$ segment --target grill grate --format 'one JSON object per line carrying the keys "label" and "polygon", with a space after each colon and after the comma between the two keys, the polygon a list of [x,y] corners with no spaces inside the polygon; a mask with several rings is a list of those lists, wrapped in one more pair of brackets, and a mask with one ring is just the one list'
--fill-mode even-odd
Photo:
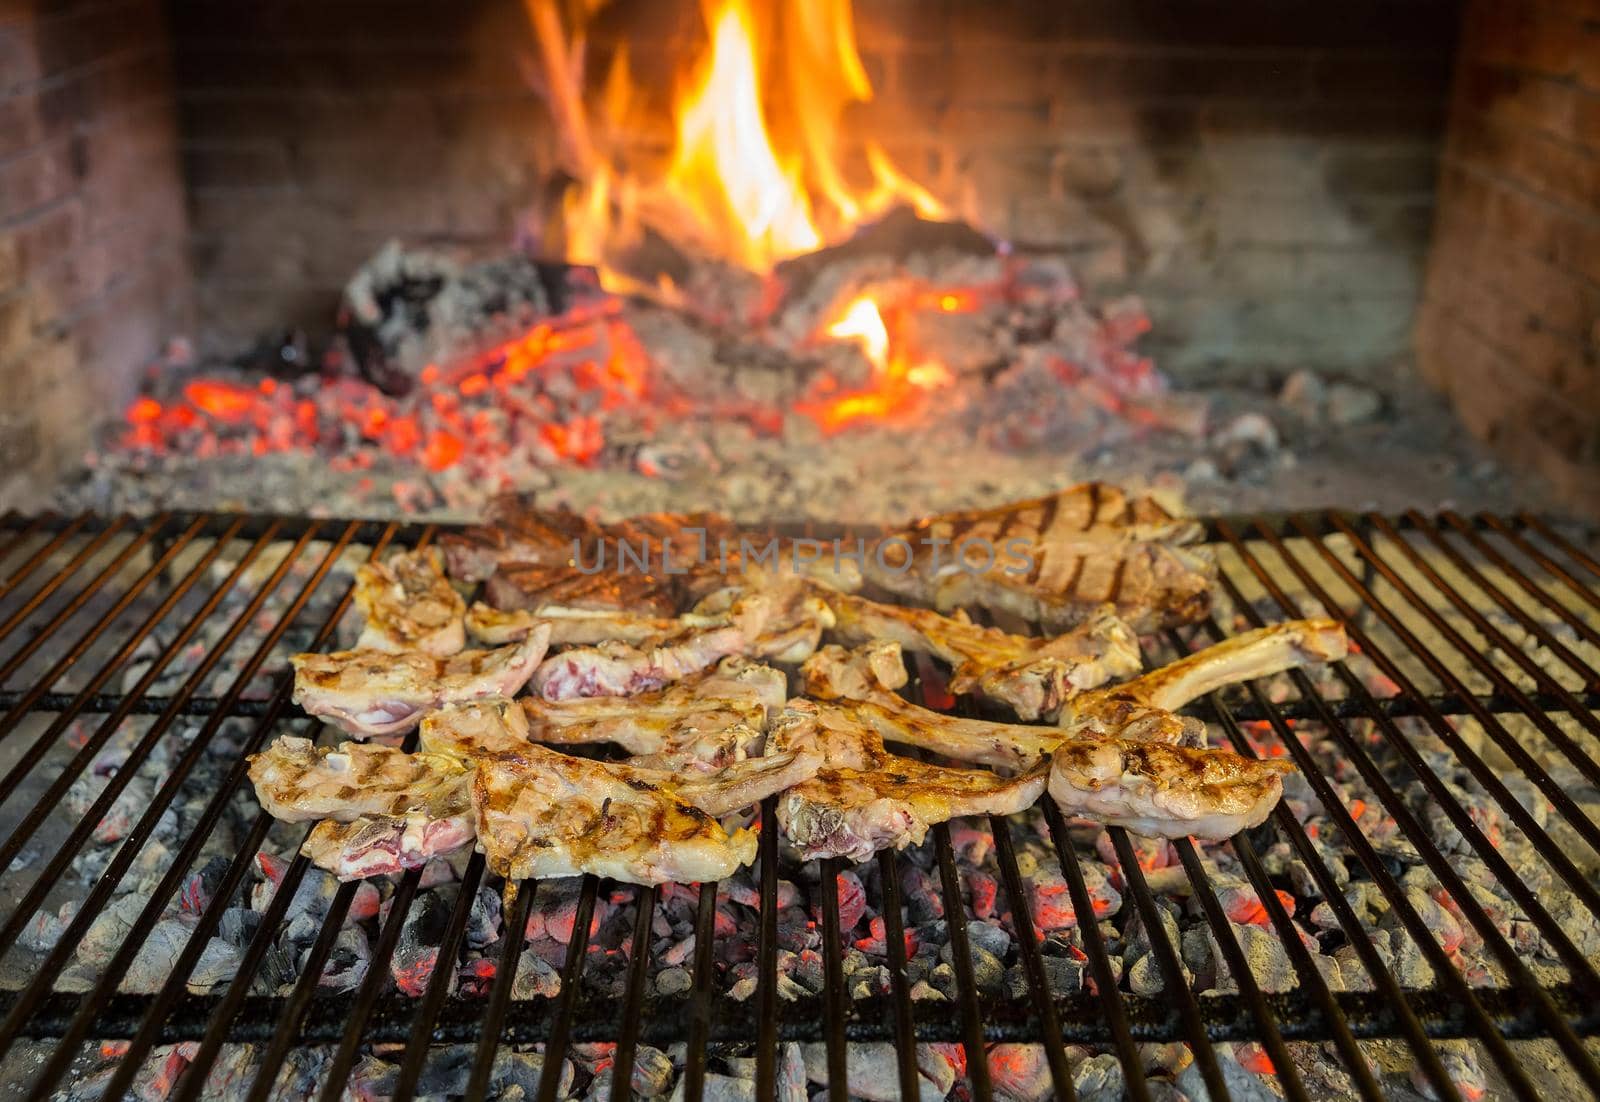
{"label": "grill grate", "polygon": [[[856,1000],[845,989],[837,861],[823,861],[814,903],[822,921],[823,991],[812,999],[779,999],[778,854],[773,802],[762,807],[755,995],[739,1004],[714,989],[715,884],[699,887],[691,990],[675,999],[649,992],[650,929],[662,892],[638,890],[623,998],[586,998],[581,980],[600,882],[584,878],[557,997],[512,999],[523,938],[505,937],[485,999],[450,998],[451,968],[438,968],[419,998],[397,992],[388,967],[423,879],[419,870],[398,878],[362,984],[346,996],[321,993],[317,984],[359,887],[340,886],[288,996],[250,993],[310,865],[291,860],[232,983],[193,995],[185,983],[243,887],[273,822],[257,813],[159,993],[118,994],[117,987],[245,782],[243,757],[282,732],[317,733],[290,705],[284,653],[330,646],[349,605],[342,559],[433,539],[432,525],[222,515],[0,518],[0,875],[5,878],[0,954],[10,953],[136,771],[117,770],[59,842],[41,845],[41,829],[127,717],[152,717],[128,760],[137,765],[181,718],[199,726],[42,963],[0,996],[0,1051],[24,1038],[52,1042],[29,1094],[44,1098],[67,1082],[84,1041],[126,1038],[129,1050],[105,1082],[104,1097],[122,1097],[155,1045],[199,1042],[173,1096],[198,1098],[225,1042],[254,1042],[262,1062],[247,1097],[266,1098],[293,1048],[336,1045],[320,1094],[337,1099],[365,1045],[405,1043],[394,1096],[415,1095],[431,1043],[475,1044],[467,1095],[486,1092],[501,1045],[540,1042],[558,1056],[580,1041],[615,1041],[612,1081],[623,1098],[639,1045],[685,1042],[684,1097],[701,1098],[711,1052],[753,1045],[757,1097],[775,1098],[780,1041],[824,1042],[830,1098],[846,1099],[846,1042],[892,1041],[902,1097],[918,1097],[917,1042],[962,1044],[970,1097],[994,1095],[985,1043],[1040,1042],[1058,1095],[1072,1095],[1069,1045],[1097,1045],[1119,1057],[1130,1097],[1151,1097],[1139,1045],[1160,1040],[1186,1043],[1213,1099],[1230,1096],[1217,1044],[1244,1039],[1260,1043],[1287,1098],[1308,1097],[1290,1042],[1325,1041],[1361,1097],[1384,1096],[1358,1040],[1395,1038],[1439,1098],[1462,1098],[1435,1040],[1468,1037],[1485,1053],[1497,1088],[1514,1097],[1538,1098],[1548,1082],[1518,1043],[1536,1037],[1560,1056],[1569,1079],[1600,1095],[1600,1067],[1584,1039],[1600,1031],[1600,975],[1544,893],[1518,873],[1418,742],[1418,732],[1438,742],[1517,829],[1588,918],[1600,917],[1600,894],[1573,855],[1585,843],[1600,855],[1600,831],[1571,792],[1574,781],[1599,788],[1600,675],[1581,652],[1600,645],[1600,563],[1535,517],[1326,514],[1215,519],[1208,530],[1222,566],[1218,606],[1234,613],[1158,639],[1154,662],[1319,604],[1346,617],[1354,644],[1397,691],[1382,698],[1344,664],[1325,682],[1295,671],[1292,699],[1276,700],[1265,683],[1213,696],[1195,709],[1242,754],[1271,743],[1295,761],[1362,876],[1371,881],[1432,968],[1433,986],[1404,989],[1348,901],[1316,841],[1285,801],[1263,827],[1231,844],[1297,979],[1287,993],[1262,992],[1194,843],[1174,846],[1199,910],[1239,991],[1196,996],[1128,835],[1109,830],[1128,902],[1148,933],[1165,995],[1139,996],[1120,989],[1100,927],[1084,923],[1085,990],[1052,993],[1037,937],[1015,939],[1027,990],[1020,1000],[980,996],[950,828],[931,831],[937,889],[946,909],[957,996],[953,1014],[914,1003],[908,980],[899,854],[879,853],[889,993]],[[1294,725],[1317,722],[1446,892],[1507,982],[1490,987],[1470,983],[1415,906],[1387,857],[1366,837]],[[99,980],[80,993],[51,987],[202,761],[223,773]],[[1373,983],[1370,992],[1331,989],[1278,894],[1262,849],[1283,842],[1299,860]],[[1565,967],[1565,978],[1539,977],[1466,884],[1401,790],[1413,777]],[[1027,882],[1014,837],[1018,821],[991,820],[1002,899],[1015,924],[1031,925]],[[1077,915],[1095,911],[1079,853],[1059,812],[1045,800],[1045,830]],[[455,961],[485,869],[474,855],[444,929],[440,960]],[[506,929],[523,930],[541,885],[525,881],[507,908]],[[1549,803],[1548,822],[1506,785],[1515,771]],[[70,731],[87,732],[59,773],[47,765]],[[556,1098],[560,1059],[546,1059],[537,1097]],[[226,720],[244,721],[244,746],[218,749]]]}

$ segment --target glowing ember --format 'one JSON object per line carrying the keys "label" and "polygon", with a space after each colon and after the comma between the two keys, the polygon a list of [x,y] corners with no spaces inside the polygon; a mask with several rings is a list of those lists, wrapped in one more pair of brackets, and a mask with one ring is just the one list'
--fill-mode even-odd
{"label": "glowing ember", "polygon": [[863,421],[891,421],[912,419],[922,412],[925,393],[950,385],[954,380],[947,367],[935,361],[913,363],[903,341],[894,339],[877,301],[867,294],[853,301],[837,320],[824,329],[830,338],[857,341],[873,370],[872,383],[864,389],[801,405],[800,410],[813,418],[825,431],[833,432]]}
{"label": "glowing ember", "polygon": [[649,385],[649,362],[633,331],[614,315],[619,304],[609,299],[596,310],[568,312],[558,328],[547,322],[486,354],[454,366],[428,365],[411,393],[397,398],[361,380],[305,378],[290,385],[268,378],[253,386],[213,379],[193,379],[169,402],[141,396],[127,408],[124,445],[138,451],[206,456],[318,451],[331,444],[338,446],[333,462],[346,469],[371,466],[375,453],[413,461],[432,473],[463,467],[488,477],[504,457],[522,455],[541,465],[551,461],[591,462],[606,445],[601,419],[582,410],[625,410],[647,420],[658,406],[672,407],[674,395],[655,393]]}

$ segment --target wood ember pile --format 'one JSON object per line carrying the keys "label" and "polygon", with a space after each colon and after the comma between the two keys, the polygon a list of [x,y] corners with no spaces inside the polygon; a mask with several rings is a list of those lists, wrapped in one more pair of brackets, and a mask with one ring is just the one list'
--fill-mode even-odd
{"label": "wood ember pile", "polygon": [[[671,301],[606,295],[584,269],[504,255],[475,265],[388,245],[353,278],[345,294],[339,335],[305,372],[165,362],[95,455],[81,499],[135,509],[161,495],[282,510],[478,512],[489,496],[507,490],[616,483],[618,512],[650,508],[673,483],[692,482],[736,515],[772,516],[870,468],[893,470],[962,458],[961,469],[991,463],[1020,477],[1042,452],[1057,458],[1152,434],[1204,435],[1204,402],[1176,397],[1136,343],[1150,325],[1137,299],[1086,302],[1060,257],[1008,255],[974,230],[905,215],[890,216],[845,243],[785,262],[766,278],[710,262],[680,266]],[[909,503],[874,502],[879,516],[909,511]]]}

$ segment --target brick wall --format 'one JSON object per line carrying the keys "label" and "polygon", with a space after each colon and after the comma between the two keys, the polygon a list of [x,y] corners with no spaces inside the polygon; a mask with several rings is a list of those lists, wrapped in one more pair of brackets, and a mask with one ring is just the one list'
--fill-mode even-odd
{"label": "brick wall", "polygon": [[[1458,8],[1448,0],[1366,0],[1313,6],[1268,0],[1067,0],[1053,4],[972,0],[856,0],[860,39],[879,99],[855,121],[860,131],[889,136],[897,159],[966,204],[985,226],[1018,240],[1069,248],[1096,290],[1139,289],[1152,303],[1161,363],[1178,372],[1315,365],[1352,370],[1386,367],[1406,348],[1421,280]],[[518,216],[539,203],[550,144],[543,111],[523,75],[531,45],[520,4],[509,0],[444,5],[412,0],[281,0],[269,5],[220,5],[178,0],[173,14],[203,330],[224,343],[287,320],[325,328],[334,296],[355,265],[389,237],[483,245],[506,242]],[[699,5],[688,0],[617,0],[603,16],[597,48],[626,36],[636,74],[664,89],[680,49],[697,35]]]}
{"label": "brick wall", "polygon": [[1302,4],[1257,0],[1175,3],[1170,0],[1074,0],[1053,4],[873,0],[859,5],[863,41],[881,75],[882,106],[909,160],[919,155],[935,166],[946,191],[975,196],[979,220],[1024,241],[1069,247],[1093,284],[1140,291],[1156,318],[1151,340],[1164,367],[1186,374],[1310,364],[1344,370],[1384,369],[1405,349],[1421,282],[1458,9],[1441,1]]}
{"label": "brick wall", "polygon": [[315,331],[328,329],[339,292],[358,266],[388,239],[494,249],[510,245],[520,218],[536,206],[549,171],[547,115],[524,75],[534,50],[521,4],[513,0],[449,3],[426,0],[281,0],[268,4],[221,4],[174,0],[172,17],[202,337],[215,350],[231,350],[261,331],[294,323]]}
{"label": "brick wall", "polygon": [[1574,503],[1600,513],[1600,4],[1590,0],[1474,0],[1464,19],[1460,65],[1441,174],[1439,211],[1417,336],[1419,362],[1426,376],[1449,395],[1467,427],[1513,459],[1552,478]]}
{"label": "brick wall", "polygon": [[154,0],[119,3],[32,3],[0,1],[0,395],[0,505],[26,505],[40,500],[57,474],[81,460],[92,425],[131,392],[140,367],[169,335],[184,328],[188,287],[182,190],[177,173],[175,117],[161,5]]}

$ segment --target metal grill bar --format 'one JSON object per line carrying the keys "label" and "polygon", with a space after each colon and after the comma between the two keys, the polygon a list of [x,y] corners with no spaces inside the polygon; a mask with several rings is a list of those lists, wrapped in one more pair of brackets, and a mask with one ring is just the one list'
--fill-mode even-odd
{"label": "metal grill bar", "polygon": [[[0,923],[0,949],[11,948],[46,897],[38,884],[61,876],[156,744],[190,716],[199,726],[38,972],[20,991],[0,993],[0,1055],[22,1037],[59,1039],[25,1087],[31,1099],[58,1091],[85,1039],[131,1037],[128,1051],[106,1081],[105,1097],[123,1096],[156,1044],[200,1040],[174,1097],[198,1098],[227,1041],[263,1043],[248,1097],[266,1099],[297,1046],[333,1042],[321,1096],[338,1097],[366,1044],[404,1042],[394,1096],[415,1097],[433,1042],[473,1042],[468,1095],[489,1089],[500,1044],[546,1043],[538,1097],[553,1098],[575,1041],[615,1042],[610,1097],[629,1098],[639,1046],[684,1040],[683,1094],[701,1099],[713,1045],[754,1053],[756,1097],[775,1097],[781,1042],[825,1040],[829,1097],[849,1096],[850,1042],[891,1041],[902,1096],[920,1093],[919,1043],[956,1041],[964,1052],[968,1095],[985,1100],[996,1092],[986,1046],[998,1040],[1039,1042],[1057,1097],[1073,1096],[1071,1043],[1099,1045],[1120,1057],[1130,1098],[1150,1097],[1136,1041],[1183,1040],[1211,1096],[1228,1097],[1220,1041],[1259,1041],[1286,1098],[1307,1097],[1294,1041],[1329,1040],[1360,1097],[1383,1097],[1357,1039],[1400,1037],[1438,1098],[1462,1097],[1432,1039],[1470,1037],[1514,1096],[1535,1098],[1543,1087],[1510,1041],[1548,1037],[1579,1081],[1600,1094],[1600,1070],[1583,1039],[1600,1031],[1600,976],[1542,893],[1523,879],[1418,745],[1410,725],[1437,741],[1584,912],[1600,916],[1600,890],[1450,721],[1473,719],[1571,829],[1600,852],[1600,831],[1505,716],[1528,721],[1558,760],[1595,782],[1600,766],[1564,725],[1600,737],[1600,664],[1586,648],[1600,646],[1600,561],[1537,517],[1401,516],[1327,514],[1213,520],[1208,529],[1227,555],[1219,592],[1249,626],[1269,620],[1243,591],[1253,584],[1283,616],[1299,615],[1300,594],[1347,614],[1352,639],[1398,693],[1381,699],[1350,668],[1336,667],[1330,683],[1291,673],[1294,700],[1276,701],[1265,683],[1214,695],[1192,709],[1247,755],[1258,746],[1243,725],[1260,725],[1300,769],[1352,867],[1370,880],[1434,973],[1434,989],[1403,989],[1312,838],[1287,805],[1230,846],[1294,972],[1295,988],[1269,997],[1255,980],[1199,847],[1174,845],[1191,893],[1185,921],[1202,923],[1239,993],[1196,998],[1130,839],[1109,832],[1126,899],[1117,921],[1138,915],[1165,986],[1160,998],[1120,991],[1097,920],[1078,923],[1090,979],[1081,992],[1051,991],[1018,846],[1022,820],[987,823],[1025,992],[1021,999],[984,995],[977,986],[963,875],[947,826],[934,828],[929,842],[948,932],[956,995],[946,1015],[919,1014],[910,994],[901,877],[909,858],[886,852],[876,859],[889,994],[855,1001],[845,987],[837,862],[824,862],[808,903],[821,917],[823,992],[797,1004],[779,998],[777,829],[771,800],[761,809],[755,994],[744,1008],[717,993],[716,884],[699,888],[691,991],[679,1001],[650,995],[652,926],[662,892],[635,892],[620,1003],[584,994],[600,881],[584,878],[556,999],[527,1002],[512,997],[523,938],[503,937],[483,1000],[448,995],[485,868],[481,856],[467,863],[431,974],[419,998],[395,992],[390,969],[406,917],[423,890],[420,870],[398,878],[363,982],[351,996],[325,995],[318,983],[359,892],[354,884],[336,889],[286,998],[250,993],[296,895],[313,873],[303,856],[287,862],[234,979],[220,993],[191,995],[185,987],[221,919],[262,861],[272,821],[261,813],[249,825],[169,976],[154,995],[120,994],[118,985],[245,781],[243,760],[232,760],[106,968],[84,995],[51,991],[54,972],[67,962],[229,720],[246,721],[245,752],[296,726],[284,677],[260,700],[244,692],[317,597],[332,604],[311,645],[325,647],[349,604],[349,594],[320,592],[345,549],[424,544],[433,531],[378,523],[195,514],[132,518],[0,517],[0,686],[0,740],[44,716],[0,781],[0,802],[39,790],[0,849],[2,877],[125,720],[151,716],[120,775],[112,777]],[[1501,986],[1470,986],[1321,769],[1297,723],[1314,722],[1420,860],[1499,972]],[[1371,994],[1330,989],[1262,857],[1269,837],[1296,856],[1374,986]],[[1403,793],[1413,781],[1567,972],[1567,982],[1540,981],[1476,898]],[[1077,915],[1096,914],[1079,853],[1061,815],[1047,799],[1042,824]],[[149,695],[203,629],[217,637],[171,695]],[[75,719],[102,717],[61,773],[38,777]],[[524,930],[539,886],[525,881],[504,909],[505,929]],[[218,696],[207,682],[248,633],[254,649]],[[1226,635],[1216,619],[1163,641],[1179,653]],[[107,689],[158,632],[163,643],[133,685]],[[285,552],[268,576],[243,588],[271,547]],[[1546,653],[1539,661],[1512,640],[1512,623]],[[327,538],[296,593],[284,584]],[[285,599],[277,622],[258,628],[257,612]],[[227,553],[228,577],[206,582]]]}

